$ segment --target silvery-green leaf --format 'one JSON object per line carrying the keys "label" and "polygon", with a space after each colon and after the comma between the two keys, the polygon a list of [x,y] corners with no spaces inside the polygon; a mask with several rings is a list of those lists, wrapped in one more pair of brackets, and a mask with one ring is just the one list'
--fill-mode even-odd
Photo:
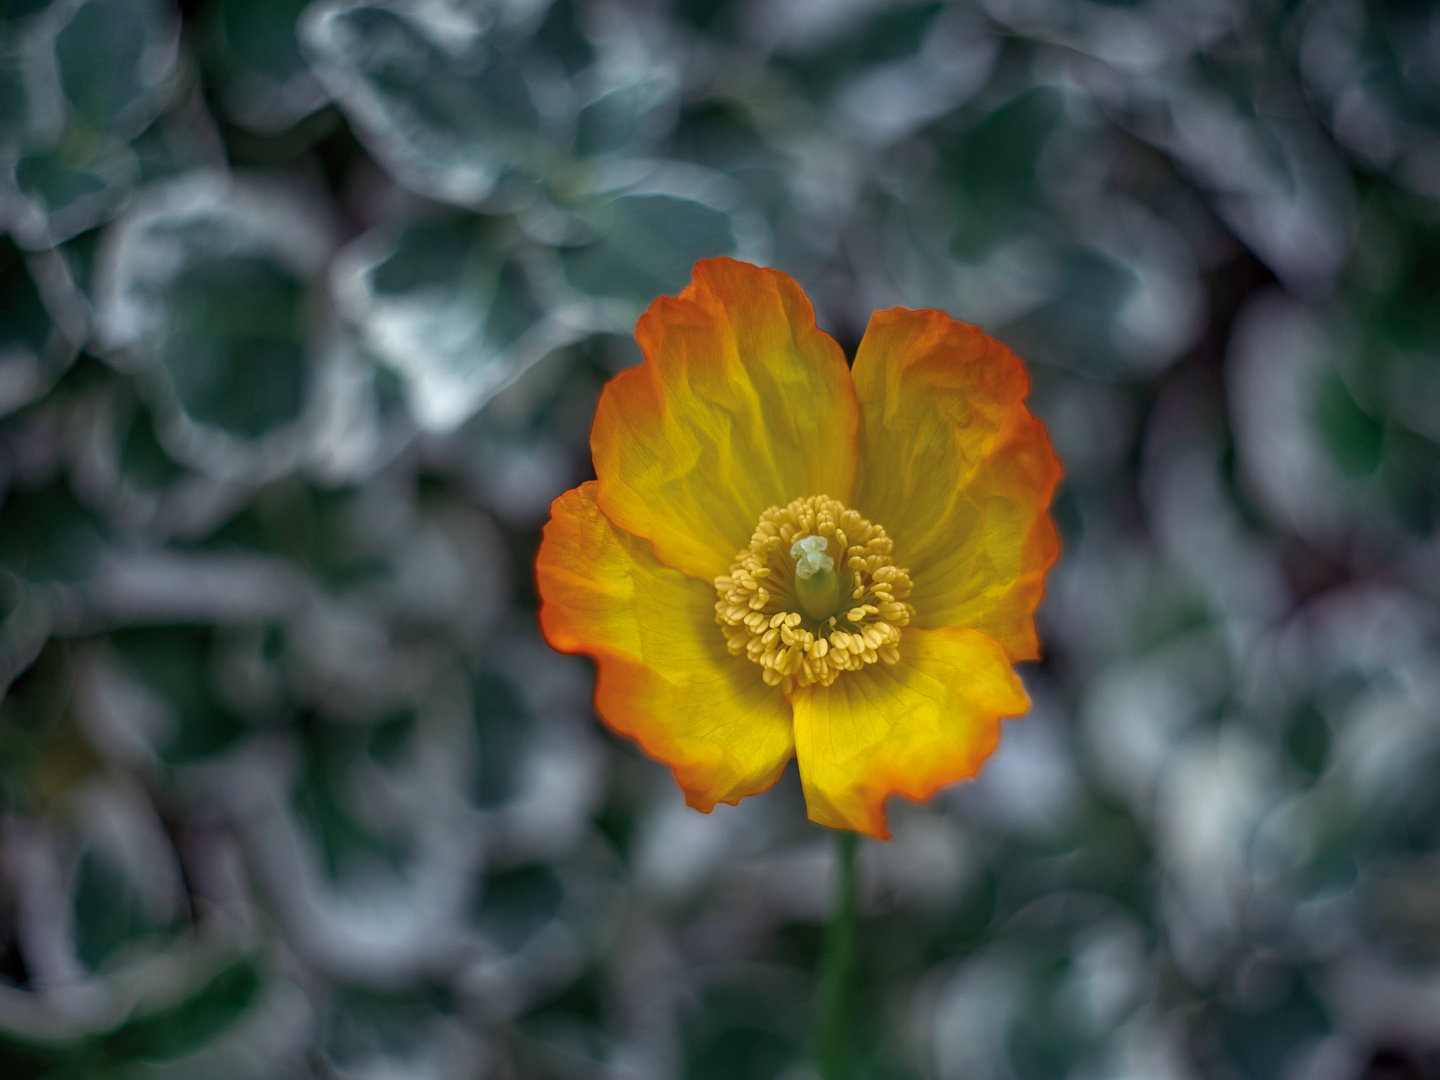
{"label": "silvery-green leaf", "polygon": [[[91,580],[107,546],[103,522],[78,501],[72,487],[62,478],[39,484],[13,484],[7,475],[0,499],[0,702],[7,686],[36,660],[50,635],[73,621],[78,613],[77,591]],[[12,446],[24,446],[26,434],[11,427],[7,433],[13,439]]]}
{"label": "silvery-green leaf", "polygon": [[174,69],[179,26],[177,10],[162,0],[82,0],[78,3],[56,4],[46,15],[55,19],[52,45],[58,82],[73,123],[92,133],[108,132],[123,137],[138,133],[158,114],[164,87]]}
{"label": "silvery-green leaf", "polygon": [[970,10],[956,4],[926,27],[914,52],[888,57],[840,79],[832,103],[839,120],[863,142],[872,145],[891,145],[959,106],[987,83],[999,55],[999,39],[984,25],[978,25]]}
{"label": "silvery-green leaf", "polygon": [[734,251],[734,237],[728,214],[694,200],[662,194],[622,195],[611,202],[602,216],[610,218],[603,239],[563,252],[567,275],[571,283],[591,295],[626,298],[642,304],[660,294],[676,292],[688,282],[695,260]]}
{"label": "silvery-green leaf", "polygon": [[410,410],[421,427],[437,431],[454,430],[539,358],[578,337],[580,332],[551,315],[536,286],[524,251],[496,220],[466,215],[365,235],[339,254],[331,277],[338,308],[359,332],[368,351],[402,378]]}
{"label": "silvery-green leaf", "polygon": [[137,956],[140,939],[150,938],[148,952],[175,926],[184,902],[182,879],[174,849],[150,803],[137,790],[122,783],[95,783],[81,800],[77,815],[78,832],[87,840],[76,869],[72,895],[76,952],[83,965],[93,972],[113,965],[127,954]]}
{"label": "silvery-green leaf", "polygon": [[7,48],[19,59],[14,71],[23,78],[23,108],[0,106],[9,117],[0,120],[0,221],[25,247],[45,249],[109,219],[120,210],[139,177],[139,163],[126,144],[158,116],[175,68],[179,13],[159,0],[59,0],[11,32],[15,36]]}
{"label": "silvery-green leaf", "polygon": [[[1278,78],[1265,68],[1277,49],[1218,58],[1213,29],[1204,19],[1176,19],[1155,6],[1034,4],[1021,0],[991,0],[986,9],[992,17],[1020,32],[1096,58],[1096,69],[1082,80],[1102,106],[1142,139],[1165,152],[1209,193],[1224,224],[1290,287],[1302,293],[1327,290],[1344,264],[1355,215],[1354,181],[1302,101],[1292,77]],[[1322,25],[1336,14],[1327,11],[1308,28],[1323,28],[1303,51],[1308,67],[1322,57],[1321,67],[1342,80],[1350,45]],[[1369,139],[1385,139],[1385,118],[1371,114],[1365,125]],[[1360,68],[1374,84],[1372,58]],[[1313,47],[1316,39],[1329,39],[1323,48]]]}
{"label": "silvery-green leaf", "polygon": [[1281,279],[1300,293],[1326,289],[1345,264],[1355,212],[1355,195],[1351,178],[1320,133],[1302,118],[1255,116],[1253,103],[1233,101],[1199,87],[1175,91],[1165,103],[1171,119],[1165,130],[1147,132],[1148,136],[1179,160],[1216,193],[1215,206],[1225,222]]}
{"label": "silvery-green leaf", "polygon": [[50,322],[39,294],[18,252],[6,241],[0,239],[0,416],[29,400],[39,382],[39,358],[51,331]]}
{"label": "silvery-green leaf", "polygon": [[574,147],[577,154],[587,156],[626,153],[634,155],[652,152],[673,131],[680,103],[682,65],[663,39],[657,39],[652,25],[634,15],[617,11],[612,18],[592,23],[590,38],[594,62],[574,76],[575,93],[583,105],[576,118]]}
{"label": "silvery-green leaf", "polygon": [[4,224],[21,243],[33,250],[46,249],[109,219],[124,206],[139,175],[138,161],[123,143],[73,165],[61,151],[45,148],[23,155],[0,175],[0,209]]}
{"label": "silvery-green leaf", "polygon": [[542,123],[524,74],[505,53],[486,42],[487,23],[482,10],[423,3],[318,0],[301,17],[301,40],[314,70],[370,148],[397,180],[421,194],[465,207],[479,207],[508,173],[535,175],[542,167],[547,151],[538,131]]}
{"label": "silvery-green leaf", "polygon": [[1377,538],[1398,531],[1395,510],[1398,486],[1389,470],[1407,442],[1421,437],[1403,432],[1372,402],[1361,403],[1346,380],[1346,360],[1360,352],[1355,333],[1327,312],[1276,292],[1253,299],[1238,315],[1227,354],[1228,399],[1239,462],[1256,505],[1274,520],[1315,541],[1334,544],[1348,535]]}
{"label": "silvery-green leaf", "polygon": [[83,316],[77,323],[49,279],[55,277],[58,266],[44,254],[24,256],[8,240],[0,239],[0,417],[42,395],[73,360],[83,339]]}
{"label": "silvery-green leaf", "polygon": [[637,144],[654,141],[656,134],[667,132],[673,122],[676,86],[673,81],[663,78],[651,78],[608,89],[584,107],[577,117],[576,152],[585,155],[599,155],[630,149]]}
{"label": "silvery-green leaf", "polygon": [[[1026,356],[1101,377],[1161,371],[1191,348],[1203,330],[1203,296],[1193,254],[1181,238],[1163,221],[1127,200],[1111,199],[1091,205],[1087,220],[1077,224],[1070,236],[1039,235],[1034,242],[1042,266],[1040,287],[1031,297],[1033,306],[1005,325],[1005,336]],[[955,314],[998,331],[1002,327],[984,317],[983,305],[973,309],[962,285]],[[996,259],[973,265],[958,264],[956,280],[973,284]]]}
{"label": "silvery-green leaf", "polygon": [[128,203],[136,186],[173,178],[197,168],[211,168],[223,165],[219,141],[199,96],[199,88],[192,86],[178,104],[128,144],[117,144],[108,159],[93,161],[79,170],[69,166],[58,152],[46,151],[21,160],[16,176],[27,185],[20,189],[21,200],[11,205],[20,213],[17,232],[29,238],[31,250],[25,257],[47,310],[69,345],[76,349],[87,342],[93,317],[92,283],[94,263],[101,230],[91,224],[108,220]]}
{"label": "silvery-green leaf", "polygon": [[225,455],[243,443],[266,464],[250,463],[264,470],[295,454],[301,442],[307,410],[315,405],[314,377],[324,348],[324,326],[311,320],[312,292],[332,245],[322,214],[284,188],[216,173],[197,173],[151,188],[108,234],[99,257],[96,291],[100,341],[116,362],[136,370],[158,399],[167,451],[204,468],[226,468]]}
{"label": "silvery-green leaf", "polygon": [[177,87],[165,111],[148,127],[130,140],[129,146],[139,165],[141,186],[172,179],[194,170],[223,169],[227,166],[227,151],[220,132],[207,107],[204,87],[196,80],[187,80]]}
{"label": "silvery-green leaf", "polygon": [[12,682],[36,660],[49,637],[54,624],[57,604],[52,590],[27,582],[17,575],[0,567],[0,699],[8,691]]}
{"label": "silvery-green leaf", "polygon": [[585,5],[556,0],[540,30],[527,43],[526,56],[533,57],[539,70],[565,71],[565,77],[551,79],[544,89],[575,110],[571,145],[576,156],[585,158],[654,154],[674,130],[680,104],[683,64],[654,22],[633,9],[614,8],[602,19],[580,17]]}
{"label": "silvery-green leaf", "polygon": [[688,283],[697,259],[736,253],[740,247],[734,217],[729,208],[734,194],[705,170],[673,169],[663,170],[636,184],[597,195],[576,214],[591,233],[587,242],[560,249],[568,285],[593,300],[591,316],[598,328],[628,330],[636,317],[656,296],[677,293]]}
{"label": "silvery-green leaf", "polygon": [[209,47],[219,71],[225,112],[231,120],[260,133],[278,133],[288,128],[326,103],[329,97],[302,57],[297,36],[297,21],[308,0],[218,0],[207,11]]}
{"label": "silvery-green leaf", "polygon": [[13,24],[0,24],[0,156],[10,157],[22,141],[26,127],[27,104],[20,48],[20,37]]}

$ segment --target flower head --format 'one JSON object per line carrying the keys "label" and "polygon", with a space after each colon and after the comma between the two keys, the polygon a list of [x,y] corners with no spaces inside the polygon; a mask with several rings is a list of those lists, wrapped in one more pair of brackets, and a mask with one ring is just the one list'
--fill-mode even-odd
{"label": "flower head", "polygon": [[1061,470],[1042,426],[1023,405],[1029,381],[1017,356],[978,330],[932,310],[875,312],[850,370],[838,344],[816,327],[813,309],[799,286],[785,274],[726,259],[702,261],[681,296],[657,300],[636,326],[645,361],[610,381],[600,399],[590,440],[597,478],[555,500],[537,561],[542,630],[553,648],[592,656],[597,666],[595,709],[608,724],[672,767],[690,805],[702,811],[766,790],[795,756],[812,821],[886,837],[885,799],[893,793],[924,800],[943,784],[974,774],[996,745],[1000,719],[1023,714],[1029,703],[1011,665],[1039,657],[1033,614],[1059,543],[1047,510]]}

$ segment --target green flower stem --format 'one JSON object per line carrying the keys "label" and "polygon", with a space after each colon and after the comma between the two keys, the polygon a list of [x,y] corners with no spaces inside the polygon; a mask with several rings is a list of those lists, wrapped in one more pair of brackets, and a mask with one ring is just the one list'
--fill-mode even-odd
{"label": "green flower stem", "polygon": [[822,952],[815,1049],[817,1067],[822,1080],[851,1080],[854,1056],[852,1004],[855,957],[855,936],[857,916],[856,874],[855,862],[858,835],[853,832],[840,830],[837,834],[837,874],[834,910],[827,930]]}

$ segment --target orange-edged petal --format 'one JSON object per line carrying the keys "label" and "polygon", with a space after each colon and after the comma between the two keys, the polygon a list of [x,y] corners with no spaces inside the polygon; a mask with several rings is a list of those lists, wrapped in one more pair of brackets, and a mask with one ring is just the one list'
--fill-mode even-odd
{"label": "orange-edged petal", "polygon": [[677,298],[660,297],[637,323],[636,335],[646,360],[610,381],[599,400],[591,438],[600,505],[607,517],[623,530],[652,541],[661,562],[707,582],[727,571],[737,551],[747,545],[762,511],[807,495],[826,494],[843,501],[849,498],[854,478],[856,402],[841,348],[816,326],[812,306],[796,282],[779,272],[723,258],[698,262],[692,282]]}
{"label": "orange-edged petal", "polygon": [[648,543],[618,529],[599,511],[593,480],[555,499],[536,562],[541,628],[548,642],[559,651],[589,655],[597,664],[595,710],[614,730],[635,739],[649,755],[671,766],[690,806],[708,813],[718,801],[731,803],[772,786],[793,754],[792,713],[780,690],[764,685],[758,665],[727,653],[725,639],[714,622],[714,588],[660,564]]}
{"label": "orange-edged petal", "polygon": [[1012,660],[1036,659],[1040,653],[1032,615],[1042,596],[1044,575],[1059,554],[1059,538],[1047,511],[1062,470],[1043,427],[1022,404],[1030,385],[1019,358],[975,328],[937,311],[896,309],[874,313],[857,353],[853,374],[861,412],[857,439],[859,461],[853,505],[868,518],[884,526],[894,542],[893,560],[909,569],[914,588],[909,598],[917,613],[911,625],[929,629],[952,625],[976,629],[1000,642]]}
{"label": "orange-edged petal", "polygon": [[905,628],[901,640],[898,664],[871,664],[859,671],[845,672],[829,686],[811,685],[792,694],[797,757],[810,820],[835,828],[850,829],[882,839],[888,838],[884,802],[892,792],[920,802],[942,785],[974,775],[997,744],[1000,719],[1024,713],[1029,702],[1001,644],[975,630],[949,627],[930,631]]}

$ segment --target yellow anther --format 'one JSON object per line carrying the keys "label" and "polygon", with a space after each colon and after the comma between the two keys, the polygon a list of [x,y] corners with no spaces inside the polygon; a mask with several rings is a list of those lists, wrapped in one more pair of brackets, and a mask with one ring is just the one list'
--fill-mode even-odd
{"label": "yellow anther", "polygon": [[884,529],[826,496],[812,496],[762,513],[748,547],[738,553],[729,573],[716,578],[716,615],[732,655],[743,655],[761,667],[764,683],[786,691],[813,684],[829,685],[844,671],[855,671],[878,661],[897,663],[901,630],[915,614],[905,599],[912,590],[908,572],[893,565],[891,542]]}

